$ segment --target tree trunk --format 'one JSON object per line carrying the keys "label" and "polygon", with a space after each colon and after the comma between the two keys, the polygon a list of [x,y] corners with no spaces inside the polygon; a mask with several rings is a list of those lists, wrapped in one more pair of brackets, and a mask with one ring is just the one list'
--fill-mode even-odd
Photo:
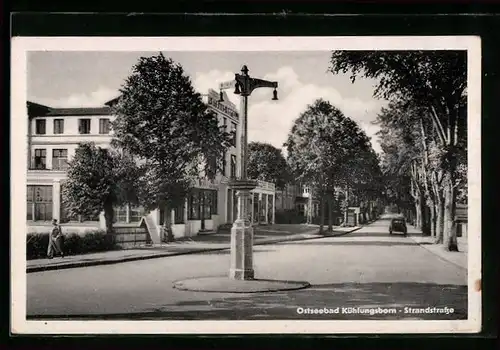
{"label": "tree trunk", "polygon": [[325,210],[325,204],[324,195],[320,197],[320,223],[319,232],[321,235],[324,231]]}
{"label": "tree trunk", "polygon": [[346,226],[348,221],[348,217],[349,199],[349,190],[346,186],[345,198],[345,202],[344,219],[344,226]]}
{"label": "tree trunk", "polygon": [[443,198],[438,198],[436,209],[436,242],[434,243],[441,244],[442,244],[444,240],[443,234],[444,232],[444,203]]}
{"label": "tree trunk", "polygon": [[312,199],[312,187],[311,185],[309,193],[308,210],[308,221],[307,219],[308,224],[312,224],[313,222],[313,216]]}
{"label": "tree trunk", "polygon": [[170,242],[174,241],[174,239],[172,227],[172,210],[170,206],[166,205],[164,210],[165,210],[164,220],[163,225],[163,237],[164,242]]}
{"label": "tree trunk", "polygon": [[420,227],[419,227],[421,230],[423,235],[428,235],[429,233],[429,223],[428,216],[426,210],[425,198],[424,198],[423,194],[419,194],[419,201],[420,221]]}
{"label": "tree trunk", "polygon": [[430,202],[428,206],[430,215],[430,235],[433,237],[437,236],[436,235],[436,209],[434,203],[435,202]]}
{"label": "tree trunk", "polygon": [[445,248],[449,251],[458,251],[457,235],[456,228],[455,218],[456,200],[456,191],[454,187],[454,178],[450,171],[447,177],[447,181],[445,184],[445,192],[444,215],[444,240]]}
{"label": "tree trunk", "polygon": [[114,212],[112,203],[106,203],[104,206],[104,215],[105,219],[106,233],[108,234],[112,234],[113,232],[113,226]]}
{"label": "tree trunk", "polygon": [[333,213],[332,199],[330,194],[329,193],[327,197],[328,199],[328,231],[331,232],[333,231]]}
{"label": "tree trunk", "polygon": [[422,218],[421,217],[422,212],[420,208],[421,208],[420,198],[418,197],[415,201],[415,212],[416,214],[415,227],[419,229],[421,228],[421,222]]}

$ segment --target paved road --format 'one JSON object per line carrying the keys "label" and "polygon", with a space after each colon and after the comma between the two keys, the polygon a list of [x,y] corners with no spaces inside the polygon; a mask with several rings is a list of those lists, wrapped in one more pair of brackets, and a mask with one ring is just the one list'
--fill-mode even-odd
{"label": "paved road", "polygon": [[[467,311],[466,271],[439,258],[410,239],[399,236],[388,237],[387,220],[382,220],[345,236],[254,247],[254,259],[256,278],[307,281],[313,286],[303,290],[273,293],[239,294],[206,293],[181,291],[171,288],[174,281],[192,277],[222,275],[227,274],[230,261],[228,252],[218,252],[172,257],[110,265],[27,274],[27,317],[48,318],[54,317],[116,319],[287,319],[309,318],[314,319],[465,319]],[[375,315],[344,313],[324,315],[299,315],[296,308],[377,307],[397,308],[397,314]],[[427,307],[431,306],[454,308],[454,314],[405,314],[404,307]]]}

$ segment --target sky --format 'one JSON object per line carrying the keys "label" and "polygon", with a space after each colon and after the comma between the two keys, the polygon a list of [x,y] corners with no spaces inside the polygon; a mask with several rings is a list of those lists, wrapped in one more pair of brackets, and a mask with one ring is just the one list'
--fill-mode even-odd
{"label": "sky", "polygon": [[[373,147],[377,152],[381,151],[376,135],[378,127],[372,124],[380,110],[387,102],[373,98],[374,80],[358,79],[352,84],[347,73],[335,75],[328,71],[330,51],[295,52],[291,51],[275,52],[174,52],[162,51],[164,55],[181,64],[198,92],[205,93],[211,88],[218,91],[219,83],[233,79],[235,73],[239,73],[243,64],[248,66],[250,76],[278,82],[278,101],[272,101],[272,89],[264,88],[255,90],[249,98],[249,118],[248,123],[249,141],[267,142],[281,149],[294,121],[307,106],[319,98],[327,100],[349,117],[356,121],[371,139]],[[54,107],[96,107],[119,95],[119,90],[139,57],[155,55],[157,51],[146,52],[58,51],[29,52],[27,59],[28,87],[27,96],[30,101]],[[227,91],[231,100],[239,107],[239,96]]]}

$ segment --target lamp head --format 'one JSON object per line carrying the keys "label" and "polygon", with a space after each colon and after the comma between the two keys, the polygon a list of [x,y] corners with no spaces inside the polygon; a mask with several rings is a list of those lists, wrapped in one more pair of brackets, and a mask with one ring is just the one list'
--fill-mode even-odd
{"label": "lamp head", "polygon": [[245,65],[243,65],[241,69],[241,72],[244,73],[242,74],[247,76],[249,71],[248,67]]}
{"label": "lamp head", "polygon": [[277,90],[275,88],[273,91],[273,96],[272,100],[276,100],[274,101],[278,100]]}
{"label": "lamp head", "polygon": [[234,94],[239,94],[241,93],[239,85],[239,83],[236,83],[235,86]]}

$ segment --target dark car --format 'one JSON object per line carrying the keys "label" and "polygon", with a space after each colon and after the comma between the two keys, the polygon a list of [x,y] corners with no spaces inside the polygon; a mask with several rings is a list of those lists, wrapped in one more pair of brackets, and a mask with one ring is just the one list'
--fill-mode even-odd
{"label": "dark car", "polygon": [[391,235],[396,232],[401,233],[406,237],[407,235],[407,228],[406,223],[404,218],[399,217],[397,218],[392,218],[389,227],[389,234]]}

